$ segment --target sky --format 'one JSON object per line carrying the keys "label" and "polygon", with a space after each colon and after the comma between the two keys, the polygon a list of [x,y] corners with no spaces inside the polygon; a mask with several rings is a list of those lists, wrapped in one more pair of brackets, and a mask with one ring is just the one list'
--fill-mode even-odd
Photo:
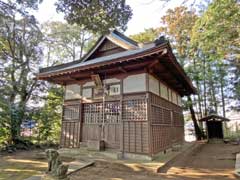
{"label": "sky", "polygon": [[[126,0],[126,3],[130,5],[133,11],[133,15],[132,19],[128,22],[128,28],[126,32],[125,31],[126,35],[128,35],[135,34],[143,31],[148,28],[155,27],[159,27],[160,25],[160,20],[161,18],[165,13],[167,9],[176,7],[180,5],[182,5],[181,4],[183,0],[172,0],[168,3],[164,3],[163,1],[157,0]],[[48,21],[64,21],[64,15],[62,14],[58,14],[54,5],[55,1],[57,0],[43,0],[43,2],[39,7],[39,9],[35,14],[39,22],[42,23]]]}

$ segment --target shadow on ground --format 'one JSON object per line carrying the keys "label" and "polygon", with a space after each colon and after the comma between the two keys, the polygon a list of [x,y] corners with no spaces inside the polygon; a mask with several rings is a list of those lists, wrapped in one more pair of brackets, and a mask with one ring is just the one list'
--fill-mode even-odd
{"label": "shadow on ground", "polygon": [[15,154],[11,154],[5,155],[0,156],[0,180],[22,180],[33,175],[35,175],[39,174],[43,171],[45,171],[47,167],[47,163],[45,159],[41,159],[36,156],[37,152],[35,151],[26,151],[22,152],[19,152]]}
{"label": "shadow on ground", "polygon": [[227,180],[238,179],[233,175],[234,170],[235,160],[235,154],[240,151],[240,146],[237,146],[229,144],[207,144],[203,143],[197,151],[190,152],[190,153],[178,159],[165,169],[165,173],[156,173],[145,166],[143,166],[140,164],[122,164],[114,162],[104,161],[97,161],[93,167],[89,167],[72,175],[71,176],[71,180],[86,180],[84,179],[93,180],[97,179],[100,180],[160,180],[195,180],[199,179],[204,180]]}
{"label": "shadow on ground", "polygon": [[[163,169],[162,173],[156,173],[157,168],[161,167],[165,160],[161,158],[154,161],[144,161],[114,160],[110,158],[104,158],[102,160],[100,155],[92,158],[97,158],[94,166],[88,167],[71,175],[71,180],[199,180],[232,180],[237,179],[234,175],[235,156],[240,150],[240,145],[221,144],[201,144],[201,147],[194,151],[187,153],[171,163]],[[39,152],[35,151],[25,151],[10,155],[0,156],[0,180],[22,180],[32,175],[36,175],[41,173],[41,171],[45,171],[47,167],[46,159],[39,157]],[[75,154],[83,162],[85,158],[89,158],[92,156],[85,154]],[[71,161],[73,156],[71,154],[71,158],[66,160]],[[170,156],[167,155],[163,157]]]}

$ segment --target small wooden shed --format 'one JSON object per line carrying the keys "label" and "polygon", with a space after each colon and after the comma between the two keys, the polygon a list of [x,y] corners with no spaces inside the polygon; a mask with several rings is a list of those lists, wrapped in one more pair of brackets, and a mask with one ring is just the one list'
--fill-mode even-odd
{"label": "small wooden shed", "polygon": [[184,139],[184,124],[181,101],[182,96],[192,94],[196,92],[194,87],[181,66],[177,61],[173,53],[169,42],[161,38],[152,43],[144,44],[139,44],[121,33],[114,30],[109,35],[105,35],[100,38],[89,52],[80,60],[56,66],[41,69],[37,79],[44,80],[65,86],[65,99],[63,105],[63,116],[60,143],[62,147],[72,147],[76,148],[94,143],[99,144],[103,141],[106,148],[112,148],[117,149],[123,153],[129,153],[146,154],[151,156],[170,147],[175,143],[181,143]]}
{"label": "small wooden shed", "polygon": [[207,123],[206,124],[206,134],[208,139],[223,139],[224,135],[223,130],[223,126],[222,122],[225,121],[230,121],[230,120],[224,117],[216,115],[211,115],[207,116],[199,120],[199,121]]}

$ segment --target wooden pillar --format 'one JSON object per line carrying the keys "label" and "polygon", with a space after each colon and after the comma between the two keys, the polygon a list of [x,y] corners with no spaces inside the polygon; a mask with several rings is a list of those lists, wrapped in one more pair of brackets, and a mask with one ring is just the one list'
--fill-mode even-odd
{"label": "wooden pillar", "polygon": [[121,77],[120,82],[120,124],[121,122],[120,127],[120,150],[122,153],[123,156],[124,152],[124,129],[123,114],[123,80]]}
{"label": "wooden pillar", "polygon": [[64,126],[63,128],[64,121],[63,123],[64,119],[64,101],[62,107],[62,111],[61,126],[61,130],[60,143],[60,147],[64,147],[65,145],[65,137],[63,133],[64,133],[64,128],[63,130]]}
{"label": "wooden pillar", "polygon": [[146,108],[147,114],[146,112],[147,116],[146,119],[147,117],[148,133],[148,151],[150,152],[148,152],[151,157],[153,157],[153,141],[152,137],[153,135],[152,130],[151,113],[151,97],[150,99],[151,93],[149,93],[149,74],[148,69],[144,70],[146,71],[146,96],[147,110]]}
{"label": "wooden pillar", "polygon": [[78,147],[80,147],[80,143],[82,140],[82,131],[83,117],[83,105],[82,100],[80,100],[79,109],[79,116],[78,131],[78,138],[79,136],[78,141]]}

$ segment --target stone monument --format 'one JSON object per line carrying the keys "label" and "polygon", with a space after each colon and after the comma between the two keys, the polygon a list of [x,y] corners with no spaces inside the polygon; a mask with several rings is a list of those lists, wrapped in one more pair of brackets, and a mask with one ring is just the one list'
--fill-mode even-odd
{"label": "stone monument", "polygon": [[68,180],[69,178],[67,177],[68,165],[64,165],[60,159],[59,154],[56,149],[48,149],[45,151],[46,153],[47,158],[48,162],[48,167],[45,178],[43,179],[55,179],[64,180]]}

